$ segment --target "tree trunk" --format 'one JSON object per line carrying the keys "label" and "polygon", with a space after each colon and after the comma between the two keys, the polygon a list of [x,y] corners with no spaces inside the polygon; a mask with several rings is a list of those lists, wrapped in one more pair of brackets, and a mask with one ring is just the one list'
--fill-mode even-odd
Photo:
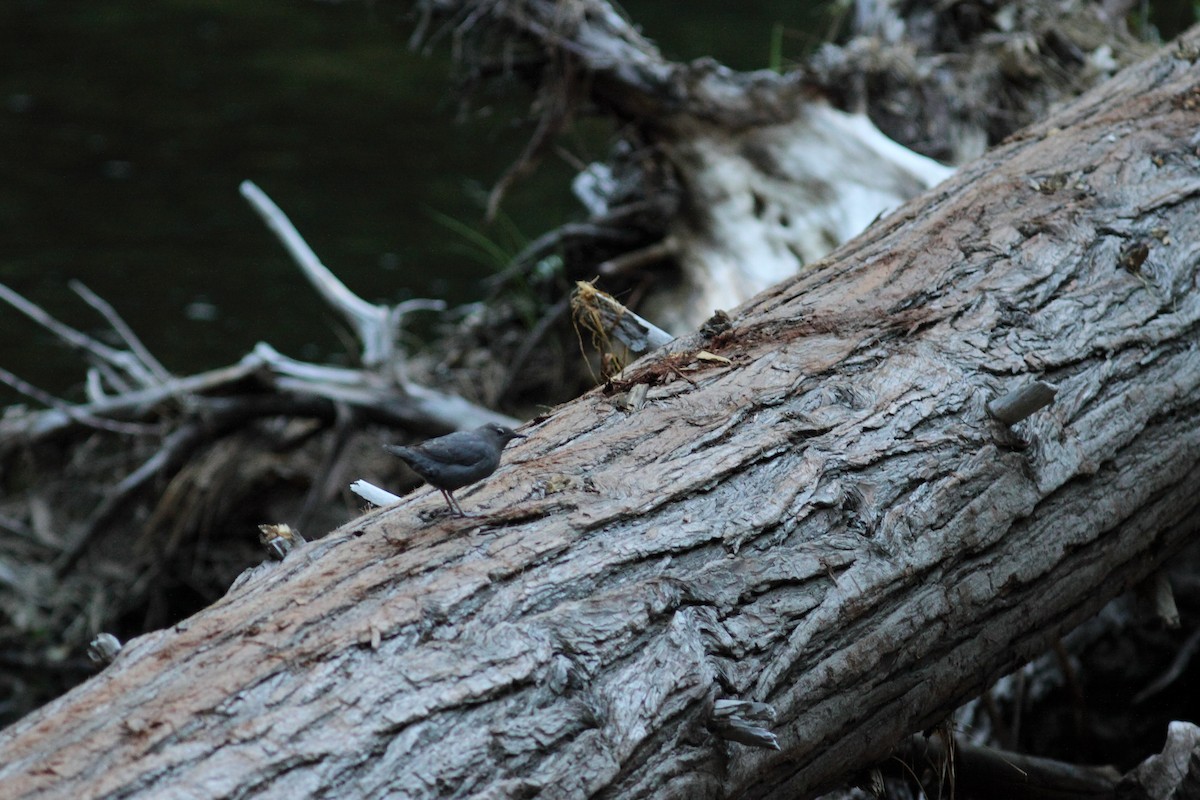
{"label": "tree trunk", "polygon": [[[103,673],[0,734],[0,783],[10,797],[225,796],[806,797],[875,762],[1146,576],[1190,539],[1200,496],[1200,176],[1197,152],[1200,34],[1195,32],[1016,137],[879,223],[829,258],[733,311],[727,331],[681,339],[631,366],[620,379],[536,420],[495,477],[459,498],[476,519],[445,518],[434,491],[365,516],[238,585],[227,597],[185,623],[132,641]],[[708,732],[713,701],[722,696],[773,706],[780,752],[732,743]],[[986,402],[1039,379],[1058,386],[1055,402],[1010,428],[988,416]],[[634,408],[617,393],[648,383],[646,405]]]}

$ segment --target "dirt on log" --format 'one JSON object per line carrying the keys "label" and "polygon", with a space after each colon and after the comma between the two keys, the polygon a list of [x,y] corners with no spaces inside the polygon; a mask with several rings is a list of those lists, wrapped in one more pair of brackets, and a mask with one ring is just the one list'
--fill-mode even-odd
{"label": "dirt on log", "polygon": [[[432,490],[361,518],[242,582],[223,600],[176,627],[134,639],[103,673],[0,733],[0,782],[7,797],[126,797],[142,792],[184,797],[806,797],[887,756],[908,734],[929,726],[1154,570],[1194,534],[1200,500],[1200,125],[1200,33],[1196,31],[1022,133],[880,222],[820,264],[732,311],[728,330],[682,339],[629,367],[623,377],[529,424],[497,476],[459,499],[475,519],[446,518]],[[708,729],[715,698],[763,701],[775,709],[779,752],[728,742]],[[1058,387],[1053,403],[1010,428],[988,416],[987,402],[1038,379]],[[625,403],[626,389],[649,384],[645,405]]]}

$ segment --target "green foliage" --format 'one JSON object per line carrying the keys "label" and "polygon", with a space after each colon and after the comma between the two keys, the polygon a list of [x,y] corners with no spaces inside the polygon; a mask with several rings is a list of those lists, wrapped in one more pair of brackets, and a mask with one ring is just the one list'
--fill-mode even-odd
{"label": "green foliage", "polygon": [[504,282],[503,301],[509,305],[527,328],[532,328],[544,313],[546,304],[539,289],[560,276],[564,270],[564,262],[557,253],[545,256],[527,268],[509,270],[513,263],[529,241],[509,215],[500,211],[490,231],[486,231],[475,225],[438,211],[427,210],[431,218],[458,238],[458,247],[451,248],[498,275],[507,272],[507,278]]}
{"label": "green foliage", "polygon": [[524,243],[524,238],[509,217],[501,212],[497,219],[497,236],[493,237],[476,226],[436,210],[426,210],[433,220],[458,237],[460,246],[454,249],[470,258],[474,262],[495,271],[501,270],[508,265]]}
{"label": "green foliage", "polygon": [[784,31],[784,26],[777,22],[772,24],[771,31],[770,49],[768,60],[768,69],[777,73],[782,73],[782,50]]}

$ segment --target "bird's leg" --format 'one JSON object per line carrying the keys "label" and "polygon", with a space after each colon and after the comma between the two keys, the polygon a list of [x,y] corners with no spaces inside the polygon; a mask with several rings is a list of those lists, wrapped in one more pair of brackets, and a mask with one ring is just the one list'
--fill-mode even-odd
{"label": "bird's leg", "polygon": [[452,492],[448,490],[439,490],[455,514],[464,517],[470,516],[464,512],[453,497]]}

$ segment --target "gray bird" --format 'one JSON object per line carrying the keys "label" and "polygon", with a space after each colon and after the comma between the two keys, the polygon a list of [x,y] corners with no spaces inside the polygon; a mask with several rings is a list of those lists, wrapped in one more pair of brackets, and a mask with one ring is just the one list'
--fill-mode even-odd
{"label": "gray bird", "polygon": [[460,516],[466,516],[452,495],[453,491],[486,478],[498,468],[502,450],[514,438],[526,438],[522,435],[497,423],[488,423],[470,431],[459,431],[429,440],[414,446],[383,445],[386,450],[400,458],[428,483],[439,490],[454,513]]}

